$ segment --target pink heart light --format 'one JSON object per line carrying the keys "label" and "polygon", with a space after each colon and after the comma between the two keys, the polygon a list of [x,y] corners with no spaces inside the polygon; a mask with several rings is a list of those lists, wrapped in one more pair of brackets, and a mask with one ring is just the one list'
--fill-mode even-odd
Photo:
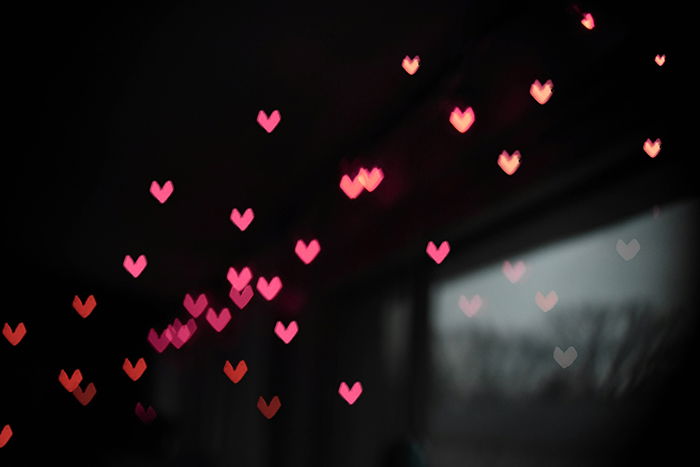
{"label": "pink heart light", "polygon": [[478,295],[474,295],[471,300],[467,299],[464,295],[461,295],[459,299],[459,306],[460,308],[466,316],[471,317],[475,316],[481,307],[483,303],[481,297]]}
{"label": "pink heart light", "polygon": [[426,252],[437,264],[441,264],[450,251],[449,242],[445,241],[442,242],[439,248],[436,248],[435,244],[430,240],[427,245]]}
{"label": "pink heart light", "polygon": [[259,277],[257,284],[257,289],[259,292],[266,300],[271,301],[278,293],[282,289],[282,284],[281,280],[277,275],[271,279],[269,283],[264,277]]}
{"label": "pink heart light", "polygon": [[361,185],[369,192],[371,192],[375,190],[377,186],[381,183],[384,177],[383,171],[379,167],[375,167],[370,171],[364,168],[360,168],[357,178]]}
{"label": "pink heart light", "polygon": [[158,353],[162,353],[165,349],[171,343],[169,335],[169,330],[167,329],[159,336],[157,332],[151,327],[147,338],[149,342],[154,348]]}
{"label": "pink heart light", "polygon": [[351,199],[355,199],[360,195],[364,188],[362,184],[359,179],[359,173],[354,179],[350,179],[349,175],[343,175],[340,182],[340,187],[343,192]]}
{"label": "pink heart light", "polygon": [[555,291],[551,291],[545,296],[540,292],[538,291],[535,296],[535,300],[538,306],[543,312],[547,312],[551,310],[556,305],[558,301],[558,297]]}
{"label": "pink heart light", "polygon": [[239,309],[243,309],[249,302],[253,296],[253,290],[251,286],[247,285],[240,294],[233,285],[230,291],[229,296]]}
{"label": "pink heart light", "polygon": [[234,267],[230,267],[227,274],[227,279],[234,288],[239,291],[243,290],[252,278],[252,274],[250,269],[246,266],[241,270],[240,275]]}
{"label": "pink heart light", "polygon": [[254,213],[252,208],[247,208],[242,216],[235,207],[230,215],[230,219],[241,231],[245,231],[253,220],[254,218]]}
{"label": "pink heart light", "polygon": [[295,248],[295,252],[300,259],[307,265],[313,261],[320,251],[320,246],[319,242],[315,239],[311,240],[307,246],[303,241],[304,240],[299,239],[296,244]]}
{"label": "pink heart light", "polygon": [[173,192],[174,188],[173,184],[171,180],[166,181],[162,187],[154,180],[151,185],[150,189],[150,193],[162,204],[166,202]]}
{"label": "pink heart light", "polygon": [[277,321],[274,329],[275,333],[285,344],[289,344],[296,335],[298,331],[298,326],[296,321],[292,321],[286,328],[281,321]]}
{"label": "pink heart light", "polygon": [[506,277],[511,283],[515,283],[519,281],[522,277],[526,271],[526,267],[523,261],[519,261],[513,266],[509,261],[505,261],[502,269],[503,273]]}
{"label": "pink heart light", "polygon": [[206,315],[206,319],[212,327],[212,328],[218,332],[221,332],[224,328],[231,320],[231,316],[230,312],[228,308],[223,308],[218,316],[213,308],[209,308]]}
{"label": "pink heart light", "polygon": [[123,267],[135,278],[139,277],[147,265],[147,261],[145,255],[140,255],[135,263],[130,255],[126,255],[126,256],[123,262]]}
{"label": "pink heart light", "polygon": [[277,126],[281,120],[281,116],[279,110],[274,110],[268,118],[267,114],[262,110],[260,110],[257,117],[257,122],[266,132],[271,133]]}
{"label": "pink heart light", "polygon": [[353,405],[362,394],[363,390],[361,383],[358,381],[353,384],[351,390],[345,382],[341,382],[339,388],[338,393],[349,405]]}
{"label": "pink heart light", "polygon": [[183,303],[184,306],[190,314],[195,318],[199,317],[207,307],[208,301],[205,294],[200,294],[195,303],[192,297],[189,293],[185,295]]}

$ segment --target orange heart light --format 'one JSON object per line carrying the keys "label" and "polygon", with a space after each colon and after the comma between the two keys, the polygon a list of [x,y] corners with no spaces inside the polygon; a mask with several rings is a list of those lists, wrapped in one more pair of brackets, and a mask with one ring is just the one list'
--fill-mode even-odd
{"label": "orange heart light", "polygon": [[125,358],[124,362],[122,367],[125,373],[134,381],[138,380],[142,376],[145,371],[147,367],[146,363],[143,357],[139,359],[134,367],[128,358]]}
{"label": "orange heart light", "polygon": [[247,363],[243,360],[239,361],[235,369],[233,367],[231,363],[227,360],[226,361],[223,370],[227,377],[235,384],[241,381],[241,380],[248,370]]}
{"label": "orange heart light", "polygon": [[475,120],[475,115],[472,107],[468,107],[463,113],[458,107],[455,107],[450,116],[450,123],[461,133],[466,133],[473,124]]}
{"label": "orange heart light", "polygon": [[515,151],[512,155],[508,155],[507,151],[503,151],[499,156],[497,163],[506,174],[511,175],[517,170],[520,164],[520,160],[521,156],[519,151]]}
{"label": "orange heart light", "polygon": [[72,305],[81,317],[86,318],[91,314],[94,309],[96,305],[96,301],[93,295],[89,296],[83,304],[80,298],[76,295],[73,300]]}

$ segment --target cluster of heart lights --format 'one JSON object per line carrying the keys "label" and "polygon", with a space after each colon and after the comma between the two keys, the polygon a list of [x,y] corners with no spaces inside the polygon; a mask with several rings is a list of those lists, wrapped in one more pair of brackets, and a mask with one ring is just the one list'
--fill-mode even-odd
{"label": "cluster of heart lights", "polygon": [[375,167],[370,171],[364,168],[361,168],[352,180],[346,173],[341,178],[340,183],[340,187],[349,199],[355,199],[365,190],[372,192],[377,188],[382,181],[384,177],[383,171],[379,167]]}
{"label": "cluster of heart lights", "polygon": [[[151,327],[146,339],[157,352],[162,353],[171,343],[176,350],[182,348],[198,329],[196,321],[206,310],[205,319],[216,333],[222,332],[233,318],[228,307],[217,311],[211,307],[205,294],[199,294],[195,300],[189,293],[184,297],[183,306],[192,317],[184,324],[177,318],[160,333]],[[369,170],[362,167],[353,178],[346,174],[341,177],[340,188],[349,199],[356,199],[363,191],[372,192],[383,182],[384,172],[376,166]],[[245,266],[238,272],[233,266],[228,269],[227,278],[231,286],[229,297],[241,312],[254,296],[250,283],[253,278],[250,268]],[[96,387],[92,381],[82,388],[83,375],[80,369],[75,369],[70,377],[63,368],[58,375],[59,383],[85,407],[96,396]],[[475,113],[472,107],[454,107],[448,120],[458,132],[465,134],[475,123]],[[293,251],[305,265],[312,263],[321,251],[320,242],[315,238],[307,243],[299,238]],[[256,285],[257,292],[267,301],[273,300],[283,287],[280,277],[274,276],[269,280],[259,275]],[[542,106],[552,98],[553,82],[535,80],[530,87],[530,93],[534,100]],[[510,155],[504,149],[497,159],[497,165],[508,175],[513,175],[520,167],[521,155],[517,150]],[[458,306],[468,318],[474,317],[486,302],[477,294],[468,299],[463,295],[459,296]],[[285,344],[290,344],[299,331],[298,322],[292,321],[287,325],[277,320],[273,332]],[[239,384],[249,370],[245,360],[240,360],[235,367],[226,359],[222,372],[235,384]],[[241,212],[235,207],[230,214],[230,221],[242,232],[249,228],[255,216],[252,207]],[[135,261],[129,254],[124,257],[123,267],[133,278],[138,278],[148,265],[146,255],[140,254]],[[174,183],[170,179],[161,186],[156,180],[151,182],[150,193],[161,204],[165,204],[174,192]],[[280,110],[273,110],[269,115],[260,109],[256,121],[268,134],[274,132],[281,120]],[[76,294],[71,305],[81,318],[88,318],[98,304],[95,297],[90,294],[84,302]],[[340,382],[338,393],[349,405],[353,405],[364,391],[362,385],[358,380],[350,388],[346,382]],[[263,396],[258,397],[257,408],[265,418],[272,419],[281,407],[281,399],[276,395],[267,402]],[[28,333],[25,324],[21,321],[14,329],[5,322],[2,333],[12,346],[17,346]],[[443,241],[438,248],[433,241],[428,241],[426,254],[437,264],[441,264],[450,252],[449,241]],[[527,268],[521,260],[514,265],[505,260],[502,270],[505,277],[515,285],[524,275]],[[139,358],[135,366],[126,357],[122,369],[133,382],[141,378],[147,368],[144,358]],[[560,299],[554,290],[546,294],[537,291],[534,302],[544,312],[550,312]],[[627,244],[619,239],[616,247],[619,254],[625,261],[632,260],[640,250],[639,242],[635,238]],[[554,360],[563,368],[570,366],[578,356],[575,348],[570,347],[565,351],[556,346],[553,355]],[[155,409],[137,402],[133,413],[144,423],[151,423],[157,416]],[[405,56],[401,65],[408,75],[414,75],[420,67],[420,57]],[[655,158],[661,150],[661,139],[647,139],[642,146],[649,157]],[[13,435],[11,426],[7,423],[0,432],[0,448],[4,447]],[[580,23],[588,30],[594,29],[595,21],[591,13],[584,13]],[[660,67],[665,63],[666,55],[656,55],[655,62]]]}

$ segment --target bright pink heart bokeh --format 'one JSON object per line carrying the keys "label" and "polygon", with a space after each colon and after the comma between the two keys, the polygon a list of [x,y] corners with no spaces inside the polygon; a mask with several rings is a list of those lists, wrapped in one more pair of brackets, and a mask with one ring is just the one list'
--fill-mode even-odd
{"label": "bright pink heart bokeh", "polygon": [[511,175],[519,168],[521,155],[517,150],[510,156],[505,150],[500,154],[497,162],[499,166],[506,174]]}
{"label": "bright pink heart bokeh", "polygon": [[147,260],[145,255],[140,255],[135,262],[130,255],[126,255],[123,262],[123,267],[135,278],[139,277],[147,265]]}
{"label": "bright pink heart bokeh", "polygon": [[414,75],[418,69],[420,65],[420,56],[415,56],[412,60],[409,56],[405,56],[402,62],[402,66],[405,71],[410,75]]}
{"label": "bright pink heart bokeh", "polygon": [[362,184],[359,179],[359,173],[353,180],[346,174],[341,177],[340,186],[341,190],[345,193],[348,198],[353,199],[357,198],[362,192],[364,188]]}
{"label": "bright pink heart bokeh", "polygon": [[275,333],[285,344],[289,344],[296,335],[298,331],[298,326],[296,321],[292,321],[286,328],[281,321],[277,321],[274,329]]}
{"label": "bright pink heart bokeh", "polygon": [[245,231],[253,220],[254,218],[254,213],[252,208],[247,208],[244,212],[242,216],[236,207],[231,211],[230,219],[241,231]]}
{"label": "bright pink heart bokeh", "polygon": [[151,185],[150,189],[150,193],[162,204],[166,202],[174,191],[174,187],[172,181],[166,181],[162,187],[154,180]]}
{"label": "bright pink heart bokeh", "polygon": [[246,266],[241,270],[240,275],[234,267],[230,267],[227,274],[227,279],[234,288],[239,291],[243,290],[252,278],[252,274],[250,269]]}
{"label": "bright pink heart bokeh", "polygon": [[427,245],[426,252],[437,264],[441,264],[450,251],[449,242],[445,241],[442,242],[438,249],[433,242],[434,241],[429,241]]}
{"label": "bright pink heart bokeh", "polygon": [[271,133],[277,126],[281,120],[281,116],[279,110],[275,110],[271,113],[269,117],[263,110],[260,110],[257,117],[257,122],[266,132]]}
{"label": "bright pink heart bokeh", "polygon": [[320,245],[317,239],[312,239],[307,246],[303,240],[299,239],[296,244],[295,248],[295,252],[300,259],[306,264],[311,263],[316,257],[320,251]]}
{"label": "bright pink heart bokeh", "polygon": [[345,382],[341,382],[339,388],[338,393],[349,405],[353,405],[362,394],[363,390],[361,383],[358,381],[353,384],[352,388],[349,388]]}
{"label": "bright pink heart bokeh", "polygon": [[282,281],[278,276],[274,276],[269,282],[263,277],[259,277],[257,284],[257,289],[259,292],[266,300],[271,301],[278,294],[282,287]]}

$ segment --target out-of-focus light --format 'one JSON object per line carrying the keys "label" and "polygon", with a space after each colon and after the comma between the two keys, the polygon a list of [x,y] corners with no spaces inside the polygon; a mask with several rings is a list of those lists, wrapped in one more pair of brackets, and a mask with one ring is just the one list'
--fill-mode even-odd
{"label": "out-of-focus light", "polygon": [[93,295],[89,296],[83,304],[80,298],[76,295],[73,300],[72,305],[75,310],[81,317],[86,318],[91,314],[96,305],[96,300]]}
{"label": "out-of-focus light", "polygon": [[313,261],[320,251],[320,245],[317,239],[312,239],[307,246],[303,240],[299,239],[296,244],[295,248],[295,252],[300,259],[306,264],[309,264]]}
{"label": "out-of-focus light", "polygon": [[11,345],[16,346],[24,337],[26,333],[26,328],[23,322],[20,322],[13,331],[9,324],[10,323],[5,322],[3,329],[3,334],[8,341],[9,341]]}
{"label": "out-of-focus light", "polygon": [[208,300],[205,294],[200,294],[195,302],[191,295],[187,293],[184,299],[183,304],[187,311],[195,318],[199,317],[207,307]]}
{"label": "out-of-focus light", "polygon": [[554,360],[563,368],[567,368],[573,364],[577,357],[577,353],[576,349],[572,346],[568,347],[566,351],[562,351],[560,347],[557,346],[554,350],[553,355]]}
{"label": "out-of-focus light", "polygon": [[450,247],[449,242],[445,241],[442,242],[439,248],[436,247],[433,241],[429,241],[426,248],[426,252],[437,264],[441,264],[450,251]]}
{"label": "out-of-focus light", "polygon": [[338,393],[349,405],[353,405],[361,395],[363,391],[362,384],[357,380],[350,389],[346,382],[341,382],[339,388]]}
{"label": "out-of-focus light", "polygon": [[0,448],[4,447],[12,436],[13,434],[11,427],[9,424],[8,424],[3,427],[3,429],[0,433]]}
{"label": "out-of-focus light", "polygon": [[653,142],[649,139],[646,140],[643,145],[643,149],[649,157],[654,158],[657,156],[660,151],[661,147],[661,139],[657,139]]}
{"label": "out-of-focus light", "polygon": [[69,378],[65,370],[61,369],[59,373],[58,380],[68,392],[73,392],[79,385],[82,381],[83,377],[81,371],[78,369],[74,370],[73,375]]}
{"label": "out-of-focus light", "polygon": [[84,406],[88,405],[94,397],[96,393],[96,388],[92,382],[88,384],[88,385],[84,391],[79,385],[72,393],[77,400]]}
{"label": "out-of-focus light", "polygon": [[162,187],[154,180],[151,185],[150,189],[150,193],[162,204],[166,202],[173,192],[174,188],[172,181],[169,180],[164,183]]}
{"label": "out-of-focus light", "polygon": [[136,381],[142,376],[145,371],[147,367],[146,363],[143,357],[139,359],[134,367],[128,358],[125,358],[122,368],[127,375],[131,380]]}
{"label": "out-of-focus light", "polygon": [[126,255],[123,262],[123,267],[135,278],[139,277],[147,265],[147,260],[145,255],[140,255],[135,262],[130,255]]}
{"label": "out-of-focus light", "polygon": [[257,408],[267,419],[271,419],[277,413],[281,406],[281,402],[278,396],[274,396],[268,406],[264,398],[260,396],[257,403]]}
{"label": "out-of-focus light", "polygon": [[227,279],[234,288],[239,291],[243,290],[248,284],[252,278],[252,274],[250,269],[246,266],[241,270],[240,275],[234,267],[230,267],[227,274]]}
{"label": "out-of-focus light", "polygon": [[530,94],[539,104],[543,105],[550,99],[552,94],[553,84],[551,80],[547,80],[543,86],[539,80],[535,80],[532,84],[530,88]]}
{"label": "out-of-focus light", "polygon": [[475,115],[472,107],[468,107],[463,113],[458,107],[455,107],[450,116],[450,122],[458,132],[464,133],[471,127],[475,120]]}
{"label": "out-of-focus light", "polygon": [[467,299],[464,295],[461,295],[459,299],[458,304],[463,313],[468,317],[472,317],[476,315],[483,303],[481,298],[478,294],[473,296],[471,300]]}
{"label": "out-of-focus light", "polygon": [[296,321],[292,321],[286,328],[281,321],[277,321],[274,331],[277,336],[286,344],[289,344],[296,335],[298,331],[298,326]]}
{"label": "out-of-focus light", "polygon": [[260,110],[257,117],[257,122],[266,132],[270,133],[274,130],[281,120],[281,116],[279,110],[274,110],[268,118],[267,114],[262,110]]}
{"label": "out-of-focus light", "polygon": [[616,246],[616,251],[625,261],[629,261],[635,257],[640,250],[641,246],[636,238],[630,241],[629,243],[625,243],[622,239],[618,239]]}
{"label": "out-of-focus light", "polygon": [[241,381],[241,380],[248,370],[247,364],[244,360],[240,360],[234,370],[233,366],[227,359],[224,365],[223,371],[230,380],[235,384]]}
{"label": "out-of-focus light", "polygon": [[582,19],[581,20],[581,24],[586,28],[590,30],[594,29],[595,25],[595,22],[593,16],[589,13],[585,13]]}
{"label": "out-of-focus light", "polygon": [[244,212],[242,216],[236,207],[231,211],[230,219],[241,231],[245,231],[253,220],[254,218],[254,212],[251,208],[247,208]]}
{"label": "out-of-focus light", "polygon": [[282,283],[281,279],[277,276],[274,277],[268,282],[264,277],[260,276],[258,280],[256,285],[259,292],[266,300],[271,301],[278,293],[282,287]]}
{"label": "out-of-focus light", "polygon": [[374,191],[376,188],[382,181],[384,177],[383,171],[379,167],[375,167],[370,171],[364,168],[361,168],[358,174],[358,180],[367,191],[370,192]]}
{"label": "out-of-focus light", "polygon": [[171,342],[170,336],[172,332],[167,328],[159,335],[152,327],[148,334],[147,339],[148,341],[158,353],[162,353],[168,346]]}
{"label": "out-of-focus light", "polygon": [[135,409],[135,415],[145,424],[150,424],[156,417],[156,413],[154,409],[150,405],[146,410],[140,402],[137,402]]}
{"label": "out-of-focus light", "polygon": [[524,261],[518,261],[514,266],[508,261],[504,261],[502,271],[505,276],[511,283],[515,283],[519,281],[522,277],[526,271],[526,267]]}
{"label": "out-of-focus light", "polygon": [[353,180],[346,174],[344,174],[341,179],[340,183],[340,187],[343,192],[351,199],[355,199],[360,195],[364,188],[362,184],[359,179],[359,173]]}
{"label": "out-of-focus light", "polygon": [[416,56],[412,59],[407,56],[405,56],[402,62],[402,66],[406,72],[410,75],[414,75],[418,69],[420,65],[420,57]]}
{"label": "out-of-focus light", "polygon": [[499,156],[497,162],[500,167],[506,174],[511,175],[517,170],[520,164],[520,160],[521,156],[517,149],[512,155],[508,155],[507,151],[503,151]]}
{"label": "out-of-focus light", "polygon": [[548,312],[554,308],[558,301],[558,294],[554,291],[550,291],[545,297],[542,293],[538,291],[535,296],[535,300],[538,307],[544,312]]}
{"label": "out-of-focus light", "polygon": [[229,296],[239,309],[243,310],[243,309],[249,302],[253,296],[253,290],[250,285],[246,285],[240,293],[235,286],[232,286],[230,291]]}

